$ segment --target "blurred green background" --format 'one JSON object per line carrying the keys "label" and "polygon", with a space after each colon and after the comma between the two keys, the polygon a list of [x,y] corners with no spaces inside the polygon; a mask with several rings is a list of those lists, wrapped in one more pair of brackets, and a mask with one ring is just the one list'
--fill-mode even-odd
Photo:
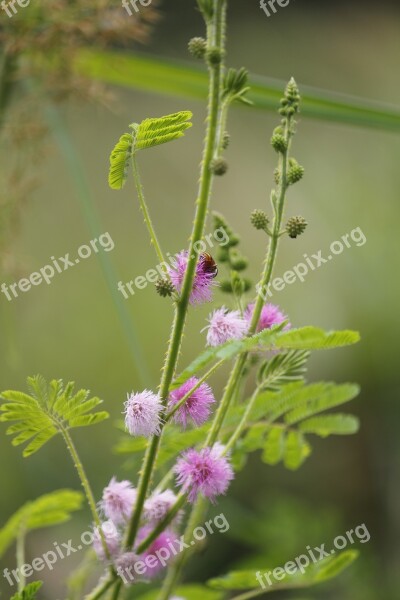
{"label": "blurred green background", "polygon": [[[287,214],[304,214],[310,226],[298,241],[284,240],[276,272],[278,276],[302,260],[303,253],[327,252],[329,244],[359,226],[368,240],[363,247],[352,246],[329,263],[273,297],[296,325],[312,324],[326,328],[361,330],[362,344],[312,357],[309,379],[361,382],[363,392],[350,408],[363,421],[360,434],[347,438],[332,438],[314,443],[314,453],[297,473],[265,466],[253,455],[247,469],[238,476],[228,497],[217,505],[232,524],[229,533],[216,537],[189,573],[194,581],[238,567],[259,566],[248,533],[255,525],[262,531],[265,566],[283,564],[311,546],[330,541],[347,530],[365,522],[372,537],[354,566],[339,579],[307,593],[307,598],[355,600],[399,598],[400,522],[398,363],[396,348],[400,333],[398,239],[400,173],[399,166],[399,134],[300,118],[293,152],[306,169],[306,177],[290,194]],[[169,303],[161,300],[150,285],[125,301],[136,335],[134,360],[115,309],[98,258],[94,256],[9,303],[1,294],[0,371],[1,389],[24,389],[26,376],[40,372],[47,378],[70,380],[102,397],[115,422],[120,418],[127,391],[157,387],[173,313]],[[286,80],[293,75],[298,83],[397,104],[400,90],[398,74],[400,9],[397,3],[332,3],[294,2],[268,19],[256,0],[229,2],[228,65],[247,68],[252,73]],[[130,122],[187,108],[194,112],[194,126],[183,140],[140,155],[143,184],[164,249],[174,254],[186,246],[191,224],[204,131],[205,104],[201,102],[117,88],[112,110],[91,104],[71,103],[63,108],[63,119],[81,165],[99,218],[98,235],[108,231],[116,246],[108,255],[121,281],[129,281],[157,264],[142,221],[132,181],[118,194],[107,187],[108,155],[114,143]],[[77,187],[59,144],[47,138],[47,151],[39,173],[40,185],[24,202],[6,251],[16,265],[1,276],[1,282],[12,283],[47,264],[51,256],[74,255],[78,247],[93,239]],[[266,207],[276,160],[268,138],[277,121],[276,114],[238,107],[230,113],[229,173],[215,183],[213,204],[242,235],[242,248],[251,261],[251,277],[256,281],[264,251],[262,236],[256,235],[249,222],[251,209]],[[30,459],[24,459],[4,436],[4,425],[0,435],[1,478],[0,511],[2,523],[25,501],[60,487],[79,488],[74,470],[59,439]],[[159,2],[160,18],[143,53],[187,60],[186,45],[190,36],[203,34],[203,25],[192,1]],[[112,452],[120,434],[110,421],[74,436],[98,498],[113,474],[136,480],[136,471],[123,469],[123,459]],[[54,542],[78,535],[87,527],[89,513],[85,508],[65,527],[40,531],[28,538],[27,560],[46,551]],[[204,324],[211,307],[191,309],[181,366],[205,346]],[[43,599],[63,598],[63,579],[80,558],[63,560],[47,577]],[[216,394],[222,390],[226,371],[212,380]],[[13,552],[9,552],[1,569],[13,566]],[[0,575],[0,589],[8,599],[8,586]],[[216,305],[228,300],[217,292]],[[2,162],[6,160],[7,148],[2,147]]]}

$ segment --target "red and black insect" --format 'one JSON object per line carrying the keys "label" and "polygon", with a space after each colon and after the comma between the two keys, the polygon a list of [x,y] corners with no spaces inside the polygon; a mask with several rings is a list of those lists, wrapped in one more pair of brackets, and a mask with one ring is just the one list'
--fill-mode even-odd
{"label": "red and black insect", "polygon": [[205,252],[201,254],[201,255],[204,271],[209,274],[214,278],[217,276],[218,272],[218,267],[215,261],[212,256],[208,253]]}

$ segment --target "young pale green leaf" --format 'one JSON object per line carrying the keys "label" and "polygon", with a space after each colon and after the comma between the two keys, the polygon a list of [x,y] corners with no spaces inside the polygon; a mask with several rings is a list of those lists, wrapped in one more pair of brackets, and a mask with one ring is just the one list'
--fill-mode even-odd
{"label": "young pale green leaf", "polygon": [[28,442],[22,455],[26,457],[36,452],[45,444],[58,433],[62,433],[69,428],[87,426],[100,422],[109,417],[106,411],[92,412],[95,407],[103,402],[97,397],[89,398],[89,390],[80,390],[74,393],[74,384],[70,381],[64,388],[61,380],[53,380],[49,384],[40,376],[28,378],[28,386],[32,395],[13,390],[6,391],[1,394],[0,398],[7,401],[0,405],[0,421],[8,422],[16,421],[6,429],[6,434],[14,436],[12,444],[16,446]]}
{"label": "young pale green leaf", "polygon": [[291,350],[274,356],[268,361],[262,364],[259,370],[257,377],[258,387],[264,390],[278,390],[284,385],[298,381],[303,381],[306,370],[305,366],[310,354],[308,351],[304,351]]}
{"label": "young pale green leaf", "polygon": [[[233,571],[223,576],[213,578],[207,581],[207,585],[214,589],[221,590],[240,590],[251,589],[259,587],[259,582],[256,577],[256,570],[244,570],[242,571]],[[263,566],[263,571],[269,570],[264,567]]]}
{"label": "young pale green leaf", "polygon": [[349,330],[326,332],[322,329],[311,326],[307,326],[299,329],[294,329],[282,332],[277,338],[275,344],[277,348],[281,348],[305,350],[330,349],[350,345],[356,343],[360,340],[360,336],[358,332]]}
{"label": "young pale green leaf", "polygon": [[38,591],[42,586],[43,582],[39,581],[37,582],[32,582],[27,585],[23,590],[17,593],[11,597],[11,600],[36,600]]}
{"label": "young pale green leaf", "polygon": [[[285,423],[292,425],[307,418],[331,408],[336,407],[354,399],[359,393],[359,386],[355,384],[344,384],[336,385],[332,383],[308,385],[296,392],[292,398],[291,406],[296,406],[285,415]],[[289,408],[288,403],[285,408]]]}
{"label": "young pale green leaf", "polygon": [[344,570],[350,566],[359,556],[359,552],[356,550],[348,550],[328,558],[317,565],[313,577],[313,583],[321,583],[337,576]]}
{"label": "young pale green leaf", "polygon": [[333,434],[338,435],[348,435],[356,433],[359,429],[359,419],[353,415],[337,413],[329,415],[322,415],[311,418],[301,422],[298,429],[304,433],[312,433],[322,437],[326,437]]}
{"label": "young pale green leaf", "polygon": [[63,523],[71,518],[71,513],[81,508],[84,498],[82,493],[71,490],[60,490],[44,495],[31,502],[26,503],[11,516],[0,531],[0,558],[10,545],[17,537],[22,527],[26,533],[35,529]]}
{"label": "young pale green leaf", "polygon": [[133,135],[129,133],[126,133],[122,135],[110,154],[110,163],[108,181],[110,188],[118,190],[123,188],[127,178],[128,170],[132,156]]}
{"label": "young pale green leaf", "polygon": [[280,462],[283,457],[284,452],[285,448],[286,438],[286,433],[285,429],[281,426],[273,426],[269,431],[266,438],[262,455],[262,461],[270,465],[275,465]]}
{"label": "young pale green leaf", "polygon": [[145,149],[171,141],[183,137],[185,130],[191,127],[192,123],[188,121],[193,117],[191,111],[183,111],[175,113],[159,118],[147,118],[138,125],[134,124],[130,125],[136,130],[135,137],[134,152]]}
{"label": "young pale green leaf", "polygon": [[301,432],[292,430],[288,432],[285,442],[283,461],[286,468],[292,470],[297,470],[311,453],[311,447],[304,437]]}

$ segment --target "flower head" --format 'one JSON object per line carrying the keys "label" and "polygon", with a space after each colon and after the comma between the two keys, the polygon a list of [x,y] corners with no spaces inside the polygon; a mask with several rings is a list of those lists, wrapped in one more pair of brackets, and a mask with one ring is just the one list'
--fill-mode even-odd
{"label": "flower head", "polygon": [[[145,578],[153,578],[162,570],[173,556],[170,549],[170,544],[174,544],[178,538],[174,531],[171,529],[165,529],[140,556],[145,562],[147,568],[144,574]],[[140,542],[144,540],[152,531],[152,526],[144,526],[139,531],[137,537],[137,541]],[[159,552],[163,549],[167,551],[163,554],[169,557],[168,558],[160,557]],[[148,560],[146,562],[146,557],[148,557],[152,555],[156,562]]]}
{"label": "flower head", "polygon": [[125,552],[118,557],[115,561],[116,571],[126,585],[131,585],[134,581],[135,577],[132,572],[136,563],[140,560],[137,555],[133,552]]}
{"label": "flower head", "polygon": [[[120,543],[121,541],[119,533],[114,523],[110,520],[101,523],[101,527],[104,537],[107,549],[110,556],[112,558],[118,555],[120,548]],[[95,530],[95,533],[93,543],[93,548],[97,555],[101,560],[106,560],[106,555],[102,540],[101,533]]]}
{"label": "flower head", "polygon": [[207,344],[211,346],[217,346],[231,339],[241,339],[245,334],[248,328],[248,324],[242,317],[238,311],[229,311],[224,307],[215,310],[209,317],[208,321]]}
{"label": "flower head", "polygon": [[144,508],[144,516],[147,521],[152,522],[157,522],[162,520],[175,502],[177,497],[169,488],[163,492],[154,494],[149,498],[145,501]]}
{"label": "flower head", "polygon": [[222,455],[223,447],[219,444],[215,444],[212,448],[208,447],[202,449],[198,451],[190,449],[184,453],[175,466],[174,470],[177,475],[177,481],[178,485],[182,486],[182,490],[188,492],[188,500],[193,503],[196,499],[199,493],[208,498],[213,502],[216,496],[225,493],[228,488],[230,481],[235,477],[231,466],[226,457]]}
{"label": "flower head", "polygon": [[[275,325],[277,325],[287,320],[287,316],[281,311],[279,307],[273,304],[268,303],[263,306],[261,313],[259,322],[257,328],[257,333],[265,329],[268,329]],[[248,322],[250,324],[253,315],[254,307],[254,303],[252,303],[247,306],[245,313],[245,318]],[[289,329],[291,324],[285,325],[285,329]]]}
{"label": "flower head", "polygon": [[[190,296],[190,304],[198,304],[211,301],[212,297],[212,289],[216,284],[214,281],[215,273],[209,269],[208,263],[206,259],[203,255],[200,255],[197,265],[192,290]],[[181,291],[188,261],[188,255],[187,251],[181,251],[175,258],[173,266],[169,268],[169,274],[172,282],[177,291]]]}
{"label": "flower head", "polygon": [[130,517],[137,495],[136,491],[132,486],[130,482],[126,480],[119,482],[113,477],[107,487],[104,487],[102,499],[100,503],[100,507],[106,517],[118,525],[123,523]]}
{"label": "flower head", "polygon": [[142,435],[146,437],[159,433],[160,429],[160,412],[162,407],[160,397],[145,389],[142,393],[132,393],[124,404],[125,408],[125,425],[131,435]]}
{"label": "flower head", "polygon": [[[182,406],[177,410],[173,417],[174,421],[181,424],[186,427],[190,419],[196,426],[203,424],[208,418],[210,414],[210,405],[215,402],[213,393],[209,385],[203,382],[186,400]],[[170,393],[169,402],[169,407],[171,408],[182,400],[198,382],[197,377],[191,377],[181,386]]]}

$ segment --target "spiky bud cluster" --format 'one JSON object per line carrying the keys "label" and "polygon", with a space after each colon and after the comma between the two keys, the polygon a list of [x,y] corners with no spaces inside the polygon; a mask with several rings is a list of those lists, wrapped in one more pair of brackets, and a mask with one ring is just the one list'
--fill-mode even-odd
{"label": "spiky bud cluster", "polygon": [[230,141],[230,137],[229,133],[225,131],[223,135],[222,142],[222,148],[225,149],[229,146]]}
{"label": "spiky bud cluster", "polygon": [[[213,211],[213,223],[215,231],[222,229],[224,230],[227,236],[228,240],[226,244],[220,249],[221,253],[225,252],[225,257],[228,249],[238,245],[240,241],[240,238],[234,232],[226,220],[224,216],[216,211]],[[229,259],[229,253],[228,258],[224,258],[226,263]],[[219,261],[224,262],[224,259],[219,259]]]}
{"label": "spiky bud cluster", "polygon": [[203,58],[205,56],[207,48],[207,43],[205,39],[201,37],[193,37],[188,44],[188,49],[191,55],[199,59]]}
{"label": "spiky bud cluster", "polygon": [[279,110],[280,114],[285,117],[289,117],[293,115],[298,112],[299,107],[300,97],[299,90],[295,81],[292,77],[287,85],[284,96],[281,100],[281,107]]}
{"label": "spiky bud cluster", "polygon": [[248,266],[248,259],[241,254],[236,250],[235,249],[230,251],[230,267],[236,271],[241,271],[245,270]]}
{"label": "spiky bud cluster", "polygon": [[175,289],[171,281],[165,278],[159,278],[155,283],[155,287],[158,294],[162,297],[170,297],[174,293]]}
{"label": "spiky bud cluster", "polygon": [[288,221],[286,225],[286,230],[290,238],[295,238],[300,235],[304,232],[307,226],[307,221],[301,216],[294,216],[296,217],[291,217]]}
{"label": "spiky bud cluster", "polygon": [[218,176],[222,176],[226,173],[228,169],[228,164],[227,162],[224,158],[220,157],[219,158],[215,158],[211,161],[210,165],[210,169],[213,174]]}
{"label": "spiky bud cluster", "polygon": [[277,127],[273,132],[271,139],[271,144],[275,151],[283,154],[287,149],[287,144],[286,140],[284,136],[284,132],[282,127]]}
{"label": "spiky bud cluster", "polygon": [[215,66],[220,64],[222,60],[223,56],[223,52],[218,48],[214,47],[207,50],[206,55],[208,63],[212,66]]}
{"label": "spiky bud cluster", "polygon": [[250,220],[252,225],[258,230],[266,230],[269,222],[268,216],[267,215],[264,211],[259,209],[255,209],[251,214]]}
{"label": "spiky bud cluster", "polygon": [[[232,284],[232,282],[228,280],[223,280],[220,284],[220,290],[224,293],[233,293],[234,291]],[[241,278],[241,291],[244,293],[248,292],[252,287],[252,283],[250,279],[246,278]]]}
{"label": "spiky bud cluster", "polygon": [[304,174],[304,168],[300,165],[298,163],[294,158],[290,158],[292,159],[289,159],[289,168],[287,173],[287,177],[289,185],[295,184],[296,183],[302,179]]}

